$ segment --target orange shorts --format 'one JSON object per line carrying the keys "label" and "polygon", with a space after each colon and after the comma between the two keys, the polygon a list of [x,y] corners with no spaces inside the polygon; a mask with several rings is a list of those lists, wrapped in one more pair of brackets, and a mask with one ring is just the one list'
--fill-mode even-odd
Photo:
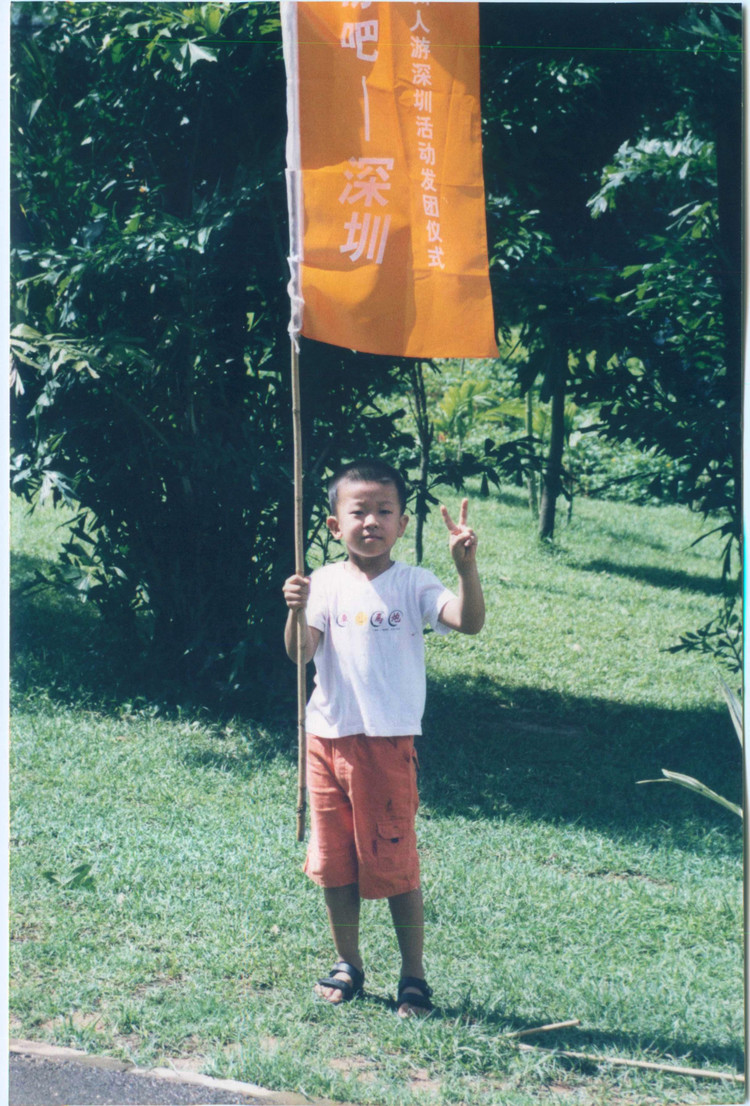
{"label": "orange shorts", "polygon": [[327,889],[357,883],[361,897],[371,899],[387,898],[419,888],[419,864],[416,846],[415,816],[419,803],[416,780],[418,763],[412,736],[383,738],[357,735],[328,740],[307,734],[307,782],[311,814],[311,835],[304,871],[313,881]]}

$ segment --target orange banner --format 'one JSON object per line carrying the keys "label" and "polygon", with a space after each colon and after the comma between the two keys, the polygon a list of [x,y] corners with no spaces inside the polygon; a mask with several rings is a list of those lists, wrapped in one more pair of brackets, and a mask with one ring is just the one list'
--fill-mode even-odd
{"label": "orange banner", "polygon": [[293,301],[303,336],[365,352],[414,357],[496,357],[497,351],[488,270],[479,98],[478,5],[471,2],[324,2],[282,3],[289,96],[290,131],[287,152],[292,238]]}

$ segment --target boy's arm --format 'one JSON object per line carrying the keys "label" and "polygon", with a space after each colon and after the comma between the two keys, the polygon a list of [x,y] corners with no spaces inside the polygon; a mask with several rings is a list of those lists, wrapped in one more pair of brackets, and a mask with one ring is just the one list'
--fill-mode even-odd
{"label": "boy's arm", "polygon": [[289,611],[285,628],[284,639],[286,651],[290,659],[296,663],[297,659],[297,641],[298,627],[301,626],[305,641],[305,662],[309,663],[313,658],[321,637],[321,631],[316,628],[308,626],[305,614],[305,609],[309,595],[309,578],[298,575],[294,575],[285,582],[283,589],[284,595]]}
{"label": "boy's arm", "polygon": [[461,505],[459,523],[454,523],[444,506],[441,506],[441,513],[450,533],[450,551],[457,569],[459,580],[458,596],[448,601],[440,612],[439,621],[450,628],[466,634],[476,634],[482,629],[485,619],[485,604],[476,562],[477,538],[475,532],[466,525],[468,506],[468,500],[464,499]]}

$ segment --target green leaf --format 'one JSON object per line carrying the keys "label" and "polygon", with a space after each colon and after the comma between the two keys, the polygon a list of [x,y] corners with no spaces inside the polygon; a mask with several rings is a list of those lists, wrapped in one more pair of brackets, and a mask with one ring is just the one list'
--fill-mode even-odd
{"label": "green leaf", "polygon": [[204,24],[209,32],[213,35],[217,33],[223,21],[223,14],[219,7],[212,5],[208,5],[204,17]]}
{"label": "green leaf", "polygon": [[62,880],[58,874],[51,870],[45,870],[41,873],[45,879],[53,885],[68,890],[74,890],[78,889],[93,890],[95,886],[95,882],[94,877],[90,875],[92,866],[89,862],[76,866],[72,871],[69,879]]}
{"label": "green leaf", "polygon": [[92,865],[85,863],[78,866],[73,870],[72,877],[64,883],[65,889],[83,889],[90,890],[94,888],[94,879],[90,874]]}
{"label": "green leaf", "polygon": [[40,332],[27,324],[21,323],[12,328],[11,333],[11,337],[32,340],[40,339],[42,336]]}
{"label": "green leaf", "polygon": [[740,744],[743,745],[744,741],[743,724],[743,711],[742,704],[737,696],[729,687],[721,676],[719,676],[722,691],[728,706],[733,725]]}
{"label": "green leaf", "polygon": [[672,782],[697,793],[715,802],[743,818],[743,812],[741,807],[726,799],[696,779],[686,775],[662,769],[664,780],[646,780],[636,781],[640,784]]}
{"label": "green leaf", "polygon": [[216,53],[211,50],[207,50],[196,45],[194,42],[190,41],[188,44],[189,58],[191,67],[199,61],[205,60],[211,62],[216,62],[217,58]]}

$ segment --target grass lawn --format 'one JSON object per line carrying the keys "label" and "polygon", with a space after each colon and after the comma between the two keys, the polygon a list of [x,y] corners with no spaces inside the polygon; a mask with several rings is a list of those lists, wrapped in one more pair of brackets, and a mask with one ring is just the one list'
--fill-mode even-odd
{"label": "grass lawn", "polygon": [[[385,903],[362,904],[367,998],[336,1010],[313,998],[312,981],[333,963],[320,894],[300,872],[304,849],[295,840],[296,753],[294,712],[224,721],[197,710],[169,711],[121,689],[127,661],[112,650],[93,610],[42,591],[15,599],[13,625],[15,675],[12,728],[11,1033],[150,1063],[166,1061],[283,1090],[367,1104],[533,1104],[740,1103],[743,1085],[567,1060],[552,1052],[520,1050],[505,1034],[534,1025],[578,1018],[581,1026],[528,1039],[530,1045],[742,1072],[742,841],[737,817],[672,785],[636,786],[666,768],[694,775],[736,802],[742,801],[740,751],[709,660],[664,649],[715,615],[719,594],[717,548],[710,541],[691,548],[702,521],[686,511],[581,500],[551,547],[538,544],[522,496],[513,489],[469,505],[488,602],[488,625],[478,638],[428,637],[428,706],[420,746],[422,805],[418,823],[427,918],[426,964],[439,1009],[428,1021],[400,1021],[392,1010],[399,961]],[[29,517],[14,503],[15,580],[22,584],[55,553],[64,516],[47,508]],[[426,565],[453,581],[442,521],[434,514],[426,530]],[[81,863],[90,865],[93,887],[65,886]],[[397,551],[407,562],[414,555],[407,537]]]}

